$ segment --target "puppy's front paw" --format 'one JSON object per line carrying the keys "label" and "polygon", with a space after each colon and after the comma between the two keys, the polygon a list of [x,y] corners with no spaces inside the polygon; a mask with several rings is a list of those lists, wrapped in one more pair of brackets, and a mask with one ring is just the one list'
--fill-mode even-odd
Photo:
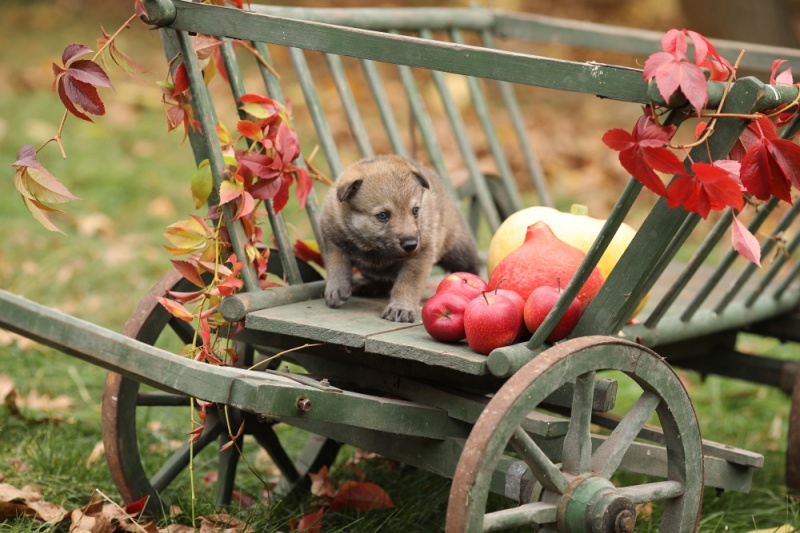
{"label": "puppy's front paw", "polygon": [[397,322],[414,322],[416,310],[413,306],[398,302],[390,302],[388,306],[383,310],[381,317],[384,319]]}
{"label": "puppy's front paw", "polygon": [[352,295],[352,285],[348,282],[338,282],[329,279],[326,284],[324,295],[326,305],[331,308],[338,308]]}

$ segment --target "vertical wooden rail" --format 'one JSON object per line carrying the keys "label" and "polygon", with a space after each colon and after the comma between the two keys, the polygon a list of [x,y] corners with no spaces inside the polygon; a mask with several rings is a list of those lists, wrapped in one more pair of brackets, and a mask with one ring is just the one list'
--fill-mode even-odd
{"label": "vertical wooden rail", "polygon": [[[192,106],[199,121],[208,152],[209,165],[216,190],[219,190],[224,177],[225,165],[216,129],[217,123],[217,117],[209,94],[204,82],[202,71],[199,66],[191,38],[187,32],[179,31],[177,34],[192,93]],[[247,257],[244,246],[247,241],[242,224],[234,220],[234,213],[229,205],[222,205],[221,208],[229,234],[233,250],[237,257],[243,259]],[[252,263],[246,262],[241,272],[245,290],[254,291],[261,289]]]}
{"label": "vertical wooden rail", "polygon": [[[273,73],[263,64],[259,60],[258,64],[260,72],[269,96],[275,100],[285,105],[286,101],[282,89],[278,80]],[[322,242],[321,235],[318,224],[319,212],[319,206],[313,188],[309,193],[306,203],[306,211],[312,228],[312,232],[317,242]],[[264,61],[271,66],[274,64],[267,48],[263,42],[253,42],[254,47]],[[302,168],[306,168],[306,165],[301,154],[294,162],[295,165]]]}
{"label": "vertical wooden rail", "polygon": [[329,71],[333,80],[346,116],[350,130],[358,148],[361,157],[373,157],[375,154],[349,83],[340,56],[326,53],[324,56],[328,66]]}
{"label": "vertical wooden rail", "polygon": [[375,64],[373,61],[361,59],[360,63],[369,87],[378,108],[380,116],[391,145],[392,149],[395,153],[404,157],[409,156],[402,138],[399,127],[389,101],[379,73]]}
{"label": "vertical wooden rail", "polygon": [[[495,161],[507,197],[509,201],[512,212],[516,212],[524,207],[518,192],[518,188],[516,184],[505,154],[496,132],[494,121],[483,90],[478,79],[468,76],[466,78],[475,111],[481,125],[491,153]],[[460,30],[455,28],[450,31],[452,41],[458,44],[464,44],[464,39]]]}
{"label": "vertical wooden rail", "polygon": [[[545,177],[539,160],[532,149],[532,144],[529,138],[521,110],[512,85],[504,81],[496,81],[499,88],[518,140],[520,152],[523,156],[531,180],[541,205],[553,207],[554,203],[547,187]],[[496,46],[493,35],[490,30],[482,30],[481,35],[484,46],[495,50]]]}
{"label": "vertical wooden rail", "polygon": [[[273,234],[278,246],[279,255],[287,281],[293,285],[302,283],[302,279],[297,262],[294,256],[283,216],[279,213],[275,213],[272,200],[265,200],[265,204]],[[220,49],[224,65],[228,74],[229,83],[237,108],[239,119],[247,119],[247,114],[239,108],[238,103],[240,98],[246,94],[243,78],[230,40],[225,38]],[[248,140],[248,145],[254,142]]]}
{"label": "vertical wooden rail", "polygon": [[[492,232],[496,231],[500,224],[500,217],[484,178],[480,171],[477,159],[474,153],[467,133],[467,129],[455,102],[452,97],[443,72],[434,70],[432,72],[433,79],[439,93],[461,153],[465,163],[477,197]],[[420,32],[420,37],[433,41],[432,31],[423,28]]]}
{"label": "vertical wooden rail", "polygon": [[339,154],[328,123],[321,105],[303,50],[296,48],[288,48],[289,54],[308,108],[313,123],[317,131],[319,141],[327,160],[334,179],[341,174],[343,167]]}

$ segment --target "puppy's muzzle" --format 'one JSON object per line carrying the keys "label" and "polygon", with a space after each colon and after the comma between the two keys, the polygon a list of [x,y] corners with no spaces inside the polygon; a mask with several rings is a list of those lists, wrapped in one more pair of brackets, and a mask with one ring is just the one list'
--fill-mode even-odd
{"label": "puppy's muzzle", "polygon": [[411,237],[409,238],[404,238],[400,240],[400,247],[407,253],[412,253],[417,249],[418,245],[418,239]]}

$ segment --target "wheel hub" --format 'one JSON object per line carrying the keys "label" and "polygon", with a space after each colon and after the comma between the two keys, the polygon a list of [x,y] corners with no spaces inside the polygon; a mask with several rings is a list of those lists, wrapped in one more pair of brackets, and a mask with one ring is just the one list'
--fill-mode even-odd
{"label": "wheel hub", "polygon": [[630,533],[634,531],[636,512],[634,504],[627,498],[619,494],[616,488],[605,478],[593,474],[576,478],[562,497],[558,506],[557,521],[560,531],[567,531],[571,533]]}

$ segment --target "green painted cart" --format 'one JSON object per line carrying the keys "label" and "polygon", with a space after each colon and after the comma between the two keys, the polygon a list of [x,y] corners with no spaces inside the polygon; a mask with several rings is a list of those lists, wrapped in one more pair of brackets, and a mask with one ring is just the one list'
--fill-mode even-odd
{"label": "green painted cart", "polygon": [[[246,323],[234,339],[251,362],[294,348],[278,366],[257,370],[209,365],[179,357],[161,348],[165,336],[192,343],[194,329],[172,316],[153,299],[187,283],[177,274],[166,277],[138,307],[120,335],[9,294],[0,292],[0,325],[113,371],[107,381],[103,410],[105,448],[113,478],[126,501],[150,495],[150,506],[190,461],[188,444],[166,458],[158,472],[145,471],[138,441],[137,410],[188,406],[190,396],[224,406],[280,468],[279,495],[309,482],[306,475],[333,461],[342,442],[358,446],[453,479],[446,522],[448,531],[491,531],[536,524],[549,531],[633,531],[637,505],[652,501],[663,508],[662,531],[695,531],[705,486],[749,491],[753,470],[763,465],[762,455],[702,440],[690,398],[671,364],[771,384],[793,395],[789,462],[790,484],[800,485],[800,373],[797,365],[737,351],[737,332],[748,331],[798,341],[798,207],[784,208],[774,199],[760,206],[748,226],[774,236],[763,241],[764,256],[778,245],[785,252],[766,268],[757,271],[721,242],[733,217],[728,210],[713,224],[659,201],[650,209],[630,246],[568,340],[551,346],[541,342],[546,333],[483,357],[462,344],[446,345],[431,340],[420,325],[380,320],[381,300],[353,298],[339,310],[328,309],[320,298],[325,284],[317,270],[294,256],[283,216],[269,209],[270,237],[276,249],[268,267],[288,285],[261,291],[249,266],[243,270],[244,291],[223,301],[225,318]],[[519,173],[528,173],[538,204],[553,204],[530,140],[521,104],[535,87],[600,96],[597,105],[643,104],[657,98],[636,69],[539,57],[525,52],[526,42],[540,40],[645,54],[655,50],[659,37],[648,33],[482,9],[304,9],[252,6],[252,12],[175,0],[147,0],[150,23],[160,28],[172,69],[184,63],[200,128],[189,135],[197,162],[207,160],[218,187],[225,167],[216,128],[218,113],[236,113],[234,105],[206,87],[191,36],[199,33],[223,39],[221,51],[234,99],[259,90],[278,100],[295,91],[296,126],[306,147],[319,144],[332,176],[347,162],[385,150],[426,160],[445,178],[463,202],[475,233],[495,230],[506,216],[522,207]],[[604,228],[544,329],[552,325],[601,256],[620,224],[639,206],[641,185],[633,179],[621,190]],[[742,78],[733,84],[723,110],[746,115],[793,101],[799,89]],[[747,124],[743,118],[720,119],[711,144],[711,156],[727,154]],[[233,447],[219,452],[217,504],[230,502],[238,455]],[[194,451],[231,439],[221,413],[211,409]],[[280,439],[284,423],[301,430],[307,439],[300,455],[290,453]],[[800,60],[796,51],[746,46],[755,65],[777,57]],[[278,79],[268,67],[272,54],[287,55],[293,68]],[[318,238],[318,204],[312,192],[307,205],[306,227]],[[507,497],[509,507],[486,513],[489,492]],[[639,399],[615,409],[617,391],[624,387]],[[652,296],[638,323],[628,321],[646,293]],[[259,53],[237,56],[232,40],[242,40]],[[720,102],[722,84],[709,82],[710,107]],[[351,136],[333,135],[329,123],[346,122]],[[234,246],[241,246],[241,226],[228,223]],[[497,132],[498,124],[514,135],[512,147]],[[677,108],[669,118],[678,125],[687,115]],[[452,91],[457,79],[470,101]],[[445,163],[460,157],[460,174]],[[721,50],[739,50],[737,43],[719,43]],[[705,147],[692,154],[695,160],[706,159]],[[509,42],[516,52],[497,47]]]}

